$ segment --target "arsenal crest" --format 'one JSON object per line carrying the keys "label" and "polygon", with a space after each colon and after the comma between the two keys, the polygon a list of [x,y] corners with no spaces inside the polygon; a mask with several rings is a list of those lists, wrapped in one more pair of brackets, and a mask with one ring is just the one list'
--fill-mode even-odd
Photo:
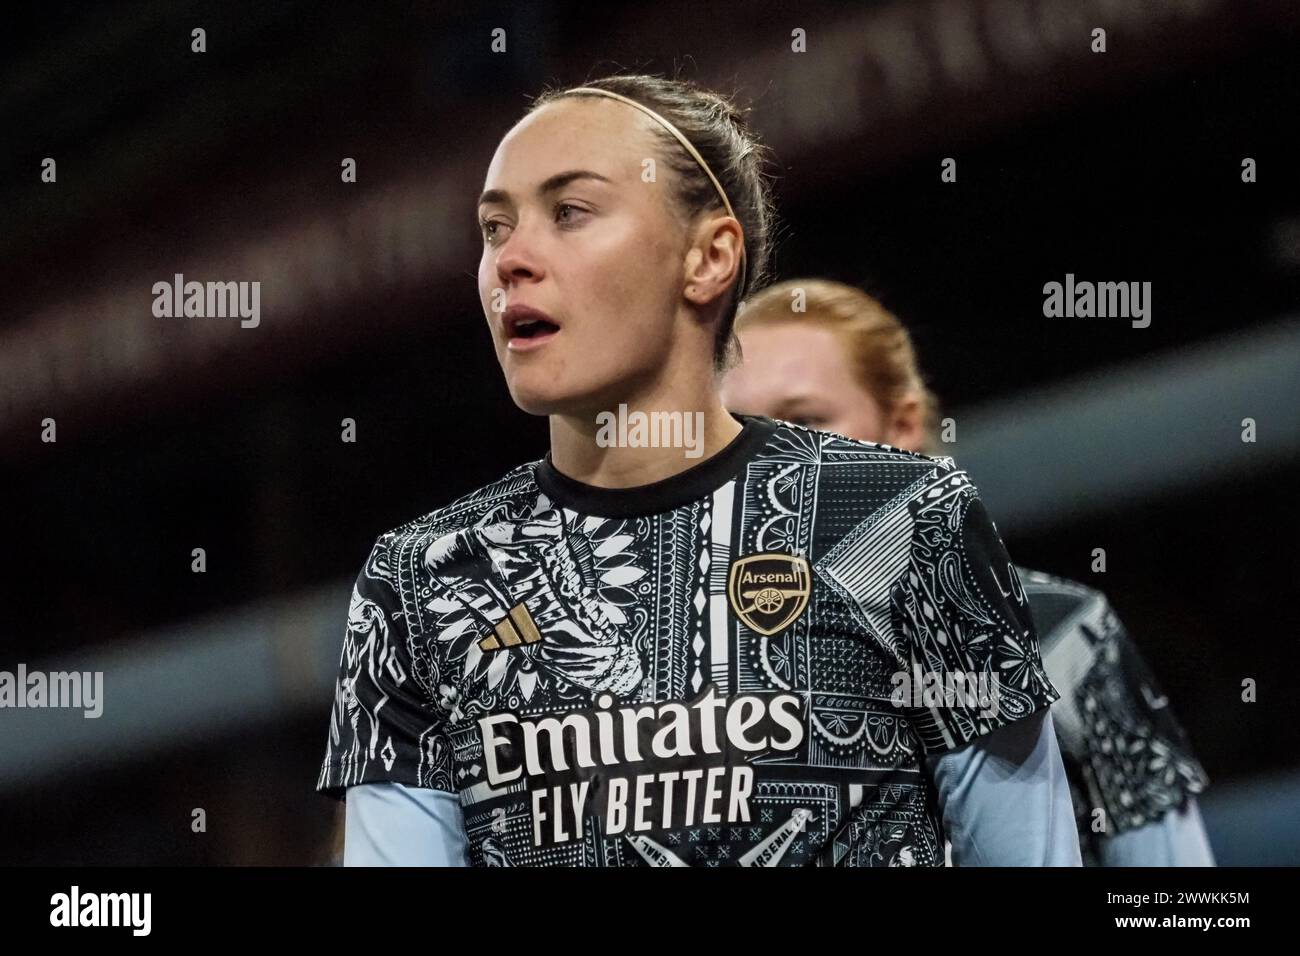
{"label": "arsenal crest", "polygon": [[727,592],[730,605],[743,623],[760,634],[771,635],[790,625],[804,610],[809,599],[811,582],[809,565],[803,557],[777,553],[764,553],[740,558],[733,562],[730,569]]}

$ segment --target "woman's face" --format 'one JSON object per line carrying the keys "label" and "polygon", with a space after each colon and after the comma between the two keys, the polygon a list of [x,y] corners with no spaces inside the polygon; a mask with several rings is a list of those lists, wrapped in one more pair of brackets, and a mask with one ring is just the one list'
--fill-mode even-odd
{"label": "woman's face", "polygon": [[[527,116],[502,139],[489,167],[478,212],[484,244],[477,280],[481,302],[511,395],[518,406],[533,414],[591,415],[609,409],[661,374],[672,348],[678,312],[682,308],[687,231],[672,199],[672,183],[648,124],[655,122],[627,105],[612,100],[576,97],[554,101]],[[656,159],[656,182],[643,181],[645,159]]]}
{"label": "woman's face", "polygon": [[857,381],[847,361],[844,345],[832,329],[789,322],[751,326],[739,332],[744,362],[730,371],[724,380],[722,394],[724,405],[734,412],[769,416],[865,441],[895,443],[884,413],[872,395]]}

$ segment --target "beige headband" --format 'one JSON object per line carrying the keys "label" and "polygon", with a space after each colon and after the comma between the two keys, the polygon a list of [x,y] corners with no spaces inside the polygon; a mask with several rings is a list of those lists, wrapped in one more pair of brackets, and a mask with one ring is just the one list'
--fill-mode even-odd
{"label": "beige headband", "polygon": [[[685,135],[670,121],[650,108],[624,95],[600,88],[588,87],[579,87],[565,91],[564,95],[583,93],[605,96],[625,103],[639,110],[653,119],[674,136],[709,178],[722,202],[728,215],[739,221],[723,187],[702,156]],[[744,245],[742,240],[740,278],[737,288],[738,292],[743,290],[747,265]]]}

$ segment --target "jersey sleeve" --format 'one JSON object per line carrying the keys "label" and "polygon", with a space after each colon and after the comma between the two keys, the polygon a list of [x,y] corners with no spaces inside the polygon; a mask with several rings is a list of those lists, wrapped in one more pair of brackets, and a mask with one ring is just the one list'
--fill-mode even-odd
{"label": "jersey sleeve", "polygon": [[1214,857],[1195,798],[1189,797],[1184,808],[1171,810],[1158,820],[1115,835],[1100,844],[1099,864],[1108,867],[1211,867],[1216,865]]}
{"label": "jersey sleeve", "polygon": [[1103,595],[1095,595],[1101,610],[1081,626],[1093,650],[1092,663],[1075,686],[1062,686],[1062,691],[1073,695],[1079,717],[1079,732],[1070,743],[1071,757],[1081,766],[1091,808],[1104,807],[1106,824],[1102,839],[1160,820],[1165,814],[1182,809],[1189,798],[1206,790],[1209,780],[1164,692],[1118,616]]}
{"label": "jersey sleeve", "polygon": [[410,866],[467,867],[469,850],[462,809],[456,795],[437,790],[409,787],[395,782],[359,785],[347,792],[343,866]]}
{"label": "jersey sleeve", "polygon": [[1082,866],[1080,847],[1066,775],[1049,710],[1041,710],[1025,719],[980,737],[961,748],[926,758],[925,765],[935,783],[946,834],[951,842],[951,858],[955,866]]}
{"label": "jersey sleeve", "polygon": [[895,704],[905,709],[927,755],[948,752],[999,727],[1024,718],[1056,701],[1059,697],[1043,666],[1039,641],[1019,577],[974,484],[947,459],[941,457],[935,478],[911,506],[913,526],[909,564],[895,593],[894,613],[902,634],[898,653],[908,672],[895,675]]}
{"label": "jersey sleeve", "polygon": [[399,592],[400,537],[390,534],[379,538],[355,582],[350,603],[330,719],[326,753],[315,789],[340,800],[346,788],[360,784],[387,782],[454,792],[450,759],[451,749],[446,730],[446,713],[419,678],[418,654],[426,652],[418,646]]}

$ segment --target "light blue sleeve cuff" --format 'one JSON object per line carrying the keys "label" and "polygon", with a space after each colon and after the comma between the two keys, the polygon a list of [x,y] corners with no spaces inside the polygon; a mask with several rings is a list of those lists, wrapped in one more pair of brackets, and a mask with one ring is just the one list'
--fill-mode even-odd
{"label": "light blue sleeve cuff", "polygon": [[955,866],[1082,866],[1081,856],[1068,781],[1048,708],[997,729],[953,751],[925,759],[936,786],[947,838],[951,843],[951,860]]}
{"label": "light blue sleeve cuff", "polygon": [[458,796],[453,793],[390,782],[381,782],[350,787],[346,792],[344,866],[435,866],[468,867],[468,842]]}
{"label": "light blue sleeve cuff", "polygon": [[1136,866],[1201,867],[1216,866],[1196,800],[1189,796],[1184,808],[1167,811],[1160,819],[1102,840],[1099,846],[1102,865],[1112,867]]}

